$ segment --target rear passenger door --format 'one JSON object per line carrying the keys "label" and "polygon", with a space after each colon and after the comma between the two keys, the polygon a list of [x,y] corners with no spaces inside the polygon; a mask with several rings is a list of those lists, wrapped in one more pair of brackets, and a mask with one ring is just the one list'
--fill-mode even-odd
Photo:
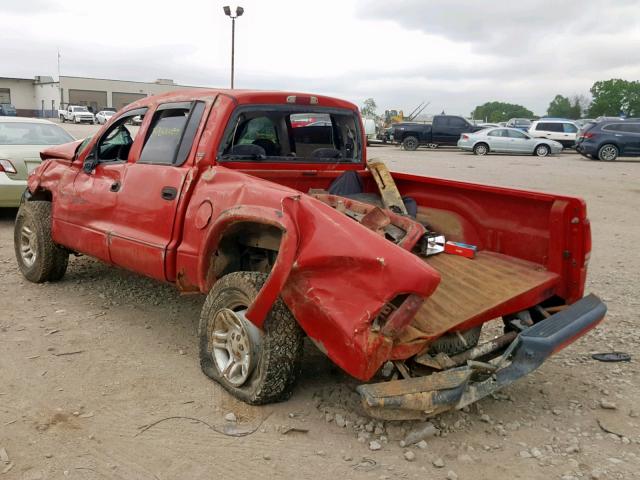
{"label": "rear passenger door", "polygon": [[109,240],[109,252],[112,263],[161,280],[168,279],[165,270],[166,252],[172,239],[178,206],[185,179],[192,165],[191,153],[207,105],[203,101],[161,104],[154,112],[138,156],[128,163],[118,193],[116,218]]}

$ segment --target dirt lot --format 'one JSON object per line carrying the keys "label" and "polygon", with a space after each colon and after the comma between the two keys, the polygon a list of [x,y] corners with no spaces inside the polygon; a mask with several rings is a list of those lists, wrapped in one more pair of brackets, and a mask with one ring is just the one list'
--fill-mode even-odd
{"label": "dirt lot", "polygon": [[[398,442],[415,423],[375,423],[361,416],[353,389],[355,384],[312,347],[307,345],[303,378],[289,403],[252,408],[233,399],[199,371],[195,329],[203,298],[179,296],[172,288],[85,258],[72,259],[66,278],[58,284],[33,285],[23,280],[15,265],[12,239],[14,210],[0,212],[0,278],[2,282],[2,312],[0,316],[0,479],[100,479],[299,478],[460,479],[633,479],[640,470],[640,372],[637,361],[639,350],[640,222],[640,162],[622,161],[611,164],[587,161],[572,153],[546,158],[503,156],[477,157],[451,150],[404,152],[394,147],[370,147],[370,156],[385,159],[392,169],[455,179],[581,195],[588,201],[594,241],[588,288],[606,300],[610,314],[602,326],[546,363],[537,373],[465,411],[444,415],[434,421],[440,432],[421,445],[403,449]],[[634,356],[631,363],[601,364],[591,359],[591,352],[621,350]],[[68,129],[78,138],[96,127],[71,125]],[[221,433],[253,433],[238,438]],[[231,412],[238,419],[235,423],[224,420]],[[372,440],[380,444],[380,450],[370,450]]]}

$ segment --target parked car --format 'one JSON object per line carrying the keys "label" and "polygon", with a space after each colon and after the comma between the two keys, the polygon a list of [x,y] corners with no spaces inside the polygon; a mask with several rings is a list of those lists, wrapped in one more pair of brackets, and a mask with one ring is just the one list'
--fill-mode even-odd
{"label": "parked car", "polygon": [[483,129],[495,127],[499,127],[502,126],[496,123],[478,123],[475,125]]}
{"label": "parked car", "polygon": [[[185,90],[142,99],[127,106],[87,142],[78,141],[42,151],[43,164],[29,177],[28,188],[16,219],[14,239],[17,263],[26,280],[38,283],[62,279],[72,251],[175,285],[182,291],[206,294],[199,325],[200,365],[204,373],[241,400],[255,405],[287,399],[299,375],[305,334],[339,367],[362,381],[368,381],[386,364],[397,365],[403,379],[358,386],[364,407],[371,417],[401,419],[422,418],[465,406],[504,387],[539,367],[549,356],[581,337],[604,318],[606,307],[594,294],[583,298],[591,240],[585,203],[579,198],[389,172],[382,162],[369,164],[357,105],[329,97],[280,92],[230,90]],[[473,259],[446,253],[429,255],[434,238],[425,225],[451,240],[478,245]],[[291,126],[291,116],[302,112],[330,114],[331,126]],[[482,324],[503,317],[506,333],[479,346]],[[131,136],[126,123],[135,116],[142,116],[144,135]],[[471,364],[470,359],[483,359],[479,370]]]}
{"label": "parked car", "polygon": [[461,149],[467,151],[471,151],[477,155],[485,155],[492,152],[499,153],[514,153],[531,154],[539,156],[546,156],[550,154],[556,154],[562,151],[562,144],[553,140],[534,138],[518,129],[512,128],[489,128],[470,134],[463,134],[458,142],[457,146]]}
{"label": "parked car", "polygon": [[530,128],[532,123],[531,120],[524,118],[512,118],[506,123],[506,127],[512,128],[516,128],[526,132]]}
{"label": "parked car", "polygon": [[576,135],[579,129],[575,122],[567,120],[554,120],[542,119],[540,120],[534,121],[528,131],[531,136],[539,138],[545,138],[556,141],[562,144],[566,149],[574,146],[576,142]]}
{"label": "parked car", "polygon": [[640,120],[636,119],[617,119],[613,120],[606,120],[586,125],[586,130],[582,130],[576,144],[576,150],[583,156],[598,160],[607,161],[615,161],[619,156],[634,157],[640,156]]}
{"label": "parked car", "polygon": [[72,136],[57,125],[46,120],[16,117],[0,117],[0,207],[18,207],[21,197],[26,188],[27,174],[42,162],[39,155],[40,150],[45,147],[67,143],[74,140]]}
{"label": "parked car", "polygon": [[86,106],[69,105],[66,109],[59,110],[58,113],[59,118],[62,123],[68,122],[77,123],[88,123],[95,124],[95,116],[90,112]]}
{"label": "parked car", "polygon": [[115,111],[107,110],[100,110],[96,115],[96,120],[98,124],[104,124],[109,121],[110,118],[116,113]]}
{"label": "parked car", "polygon": [[393,137],[395,142],[401,143],[406,150],[412,151],[423,145],[431,147],[436,147],[440,145],[444,145],[455,146],[461,134],[473,132],[480,130],[481,128],[472,124],[462,117],[450,115],[436,115],[431,123],[399,123],[394,126]]}
{"label": "parked car", "polygon": [[14,105],[7,103],[3,103],[5,104],[0,104],[0,116],[17,116],[17,113],[15,108]]}
{"label": "parked car", "polygon": [[376,140],[376,121],[372,118],[362,117],[362,121],[365,135],[367,139],[367,146],[371,140]]}

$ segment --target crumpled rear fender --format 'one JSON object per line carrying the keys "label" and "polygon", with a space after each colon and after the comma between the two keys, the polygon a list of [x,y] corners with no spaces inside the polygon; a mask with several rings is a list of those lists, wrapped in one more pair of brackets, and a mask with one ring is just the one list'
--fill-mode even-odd
{"label": "crumpled rear fender", "polygon": [[282,292],[282,297],[300,325],[319,348],[327,354],[331,360],[351,375],[362,380],[369,380],[390,357],[394,339],[372,329],[372,323],[385,305],[400,294],[415,294],[423,298],[430,296],[440,282],[439,274],[418,257],[387,240],[333,209],[313,199],[301,197],[294,213],[299,239],[296,258]]}
{"label": "crumpled rear fender", "polygon": [[[282,238],[277,258],[267,280],[247,311],[246,317],[261,329],[265,317],[280,294],[286,282],[295,259],[298,240],[298,234],[290,212],[295,207],[296,201],[291,196],[282,200],[282,211],[260,206],[249,206],[243,205],[231,208],[220,215],[209,231],[205,239],[203,252],[214,252],[226,230],[235,223],[244,222],[260,223],[277,227],[282,230]],[[211,265],[211,255],[201,255],[198,267],[198,278],[204,279],[205,283],[202,287],[203,291],[208,291],[215,281]]]}

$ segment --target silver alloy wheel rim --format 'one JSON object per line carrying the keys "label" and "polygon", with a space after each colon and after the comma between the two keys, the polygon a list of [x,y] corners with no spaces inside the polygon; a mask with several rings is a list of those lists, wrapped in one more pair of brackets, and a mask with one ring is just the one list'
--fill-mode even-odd
{"label": "silver alloy wheel rim", "polygon": [[615,147],[611,146],[606,146],[602,148],[601,153],[601,158],[606,161],[610,161],[616,158],[616,151]]}
{"label": "silver alloy wheel rim", "polygon": [[537,155],[540,156],[547,156],[549,152],[547,148],[544,146],[538,146],[537,149]]}
{"label": "silver alloy wheel rim", "polygon": [[482,155],[486,154],[487,150],[487,149],[484,145],[480,145],[476,147],[476,152],[478,155]]}
{"label": "silver alloy wheel rim", "polygon": [[209,349],[216,367],[222,376],[231,384],[237,387],[242,386],[248,379],[255,365],[255,360],[259,346],[260,332],[254,325],[243,316],[246,310],[236,311],[226,308],[217,311],[209,325],[208,337]]}
{"label": "silver alloy wheel rim", "polygon": [[31,267],[34,263],[36,259],[35,236],[34,232],[29,225],[23,223],[20,233],[20,252],[23,263],[28,267]]}

